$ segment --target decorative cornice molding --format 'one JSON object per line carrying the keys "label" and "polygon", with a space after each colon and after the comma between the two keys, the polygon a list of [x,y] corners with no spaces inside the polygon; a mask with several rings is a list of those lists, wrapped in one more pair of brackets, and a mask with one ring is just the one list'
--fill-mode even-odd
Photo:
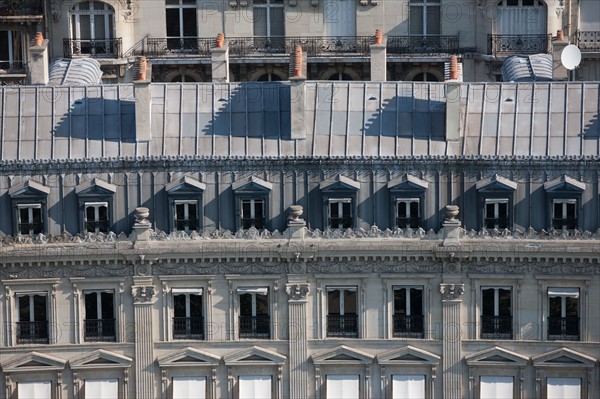
{"label": "decorative cornice molding", "polygon": [[288,302],[304,302],[307,300],[307,296],[310,290],[308,283],[290,283],[286,285],[286,292],[288,295]]}
{"label": "decorative cornice molding", "polygon": [[464,293],[464,284],[454,284],[440,283],[440,292],[442,295],[442,302],[459,302],[463,299],[461,298]]}

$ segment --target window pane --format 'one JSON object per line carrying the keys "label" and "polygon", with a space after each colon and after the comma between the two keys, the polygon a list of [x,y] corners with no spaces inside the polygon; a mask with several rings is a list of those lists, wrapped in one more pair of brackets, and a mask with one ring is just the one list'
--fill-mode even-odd
{"label": "window pane", "polygon": [[284,9],[281,7],[270,7],[270,29],[269,36],[284,36],[284,24],[285,20],[284,15]]}
{"label": "window pane", "polygon": [[253,7],[253,18],[254,36],[267,36],[268,32],[267,31],[267,9],[264,7]]}
{"label": "window pane", "polygon": [[241,294],[240,297],[240,315],[245,316],[252,316],[252,294]]}
{"label": "window pane", "polygon": [[51,385],[52,387],[51,381],[44,381],[40,382],[17,382],[17,396],[19,399],[23,398],[30,399],[51,399]]}
{"label": "window pane", "polygon": [[105,20],[106,17],[103,15],[94,15],[94,38],[97,39],[104,39],[109,38],[106,31]]}
{"label": "window pane", "polygon": [[19,315],[19,321],[22,322],[26,322],[30,321],[30,300],[28,295],[24,295],[26,296],[20,296],[18,297]]}
{"label": "window pane", "polygon": [[397,213],[399,218],[403,218],[407,217],[407,213],[406,210],[407,210],[405,202],[398,202],[397,207]]}
{"label": "window pane", "polygon": [[176,219],[179,220],[184,220],[185,218],[185,204],[177,204],[176,207]]}
{"label": "window pane", "polygon": [[197,37],[197,27],[196,8],[186,8],[182,9],[183,15],[183,35],[187,37]]}
{"label": "window pane", "polygon": [[581,399],[581,379],[575,378],[547,378],[547,399]]}
{"label": "window pane", "polygon": [[427,34],[440,34],[440,7],[427,7]]}
{"label": "window pane", "polygon": [[47,321],[46,297],[47,296],[41,295],[35,295],[33,296],[34,302],[34,321]]}
{"label": "window pane", "polygon": [[99,220],[102,221],[108,221],[108,208],[105,206],[100,206],[99,209]]}
{"label": "window pane", "polygon": [[406,289],[404,288],[400,288],[402,289],[398,289],[394,290],[394,313],[397,314],[406,315]]}
{"label": "window pane", "polygon": [[549,316],[552,317],[562,317],[561,304],[562,301],[561,297],[550,297],[549,300]]}
{"label": "window pane", "polygon": [[413,35],[421,35],[424,33],[423,20],[423,6],[410,6],[410,12],[409,21],[410,29],[409,33]]}
{"label": "window pane", "polygon": [[567,218],[574,218],[576,214],[576,204],[570,203],[568,204],[567,205]]}
{"label": "window pane", "polygon": [[264,217],[263,208],[263,201],[261,200],[256,200],[255,203],[255,218],[262,218]]}
{"label": "window pane", "polygon": [[353,290],[352,291],[348,290],[344,290],[344,313],[347,314],[357,314],[357,291]]}
{"label": "window pane", "polygon": [[190,317],[201,317],[202,315],[202,296],[200,295],[191,294],[190,297]]}
{"label": "window pane", "polygon": [[415,201],[412,201],[410,204],[410,213],[412,217],[418,217],[419,215],[419,202]]}
{"label": "window pane", "polygon": [[491,289],[486,289],[482,290],[482,314],[484,315],[493,316],[494,314],[494,289],[490,288]]}
{"label": "window pane", "polygon": [[187,317],[186,312],[186,296],[184,295],[175,295],[174,298],[174,317]]}
{"label": "window pane", "polygon": [[359,399],[359,375],[326,375],[326,385],[327,387],[326,398],[345,399]]}
{"label": "window pane", "polygon": [[422,310],[423,290],[421,289],[411,288],[410,290],[411,308],[411,315],[415,316],[418,315],[422,315]]}
{"label": "window pane", "polygon": [[243,201],[242,202],[242,218],[250,218],[251,216],[251,203],[249,200],[245,200]]}
{"label": "window pane", "polygon": [[269,308],[268,304],[269,302],[268,295],[256,295],[256,314],[259,315],[268,315],[269,313],[268,308]]}
{"label": "window pane", "polygon": [[173,399],[204,399],[206,396],[206,377],[173,377]]}
{"label": "window pane", "polygon": [[563,214],[563,208],[562,206],[563,204],[559,202],[555,202],[554,205],[554,218],[561,219],[564,217]]}
{"label": "window pane", "polygon": [[510,316],[511,314],[511,292],[510,290],[500,289],[499,292],[499,315],[502,316]]}
{"label": "window pane", "polygon": [[351,215],[351,203],[348,203],[346,202],[342,204],[343,208],[343,217],[350,217]]}
{"label": "window pane", "polygon": [[508,203],[504,202],[502,202],[498,204],[498,215],[500,218],[504,218],[507,216],[508,212]]}
{"label": "window pane", "polygon": [[29,208],[19,208],[19,215],[20,223],[28,223],[30,222],[29,217]]}
{"label": "window pane", "polygon": [[166,32],[168,37],[180,37],[180,26],[179,13],[179,9],[166,9]]}
{"label": "window pane", "polygon": [[96,221],[95,216],[95,208],[91,206],[87,206],[89,207],[86,207],[86,221],[91,222]]}
{"label": "window pane", "polygon": [[566,316],[569,317],[577,317],[578,315],[578,304],[579,300],[576,298],[567,297],[566,300]]}
{"label": "window pane", "polygon": [[119,397],[118,392],[118,379],[110,379],[106,380],[85,380],[84,386],[85,390],[85,398],[102,399],[115,399]]}
{"label": "window pane", "polygon": [[272,389],[271,376],[239,376],[239,399],[271,399]]}
{"label": "window pane", "polygon": [[425,398],[425,375],[392,375],[392,399],[421,399]]}
{"label": "window pane", "polygon": [[189,203],[188,206],[188,216],[190,220],[197,220],[197,204],[195,203]]}
{"label": "window pane", "polygon": [[114,319],[114,297],[113,293],[103,292],[101,294],[101,303],[102,319]]}
{"label": "window pane", "polygon": [[328,297],[328,314],[340,314],[340,291],[338,290],[327,291]]}
{"label": "window pane", "polygon": [[480,376],[480,399],[513,399],[513,377],[494,377]]}
{"label": "window pane", "polygon": [[335,218],[339,217],[339,203],[335,202],[331,202],[330,205],[330,217]]}
{"label": "window pane", "polygon": [[85,293],[85,318],[89,320],[94,320],[99,319],[97,309],[97,292]]}
{"label": "window pane", "polygon": [[91,24],[90,15],[81,15],[80,14],[79,19],[80,39],[88,40],[92,38],[91,35]]}

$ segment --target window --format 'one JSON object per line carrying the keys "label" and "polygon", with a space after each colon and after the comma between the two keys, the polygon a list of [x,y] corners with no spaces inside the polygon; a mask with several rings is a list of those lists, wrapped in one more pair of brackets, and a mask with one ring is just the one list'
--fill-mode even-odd
{"label": "window", "polygon": [[280,48],[284,45],[284,25],[285,21],[283,0],[254,0],[253,5],[253,28],[255,39],[255,43],[257,48],[271,47]]}
{"label": "window", "polygon": [[578,225],[577,220],[577,199],[554,199],[552,205],[552,227],[555,229],[576,229]]}
{"label": "window", "polygon": [[547,399],[581,399],[581,379],[577,378],[547,378]]}
{"label": "window", "polygon": [[241,199],[241,223],[242,229],[248,229],[252,227],[259,229],[264,229],[264,200],[260,199]]}
{"label": "window", "polygon": [[199,225],[198,208],[198,201],[192,201],[176,200],[174,206],[175,216],[174,214],[175,226],[175,230],[182,231],[193,231],[198,230]]}
{"label": "window", "polygon": [[484,227],[488,229],[505,229],[509,227],[509,209],[508,211],[509,204],[509,200],[505,198],[505,199],[485,199],[484,222]]}
{"label": "window", "polygon": [[329,199],[329,205],[328,226],[333,229],[343,229],[352,228],[353,224],[352,215],[352,200],[349,198],[344,198],[342,199]]}
{"label": "window", "polygon": [[327,337],[337,337],[358,338],[358,333],[357,292],[357,287],[327,287]]}
{"label": "window", "polygon": [[425,398],[425,375],[392,375],[392,399],[421,399]]}
{"label": "window", "polygon": [[119,383],[118,379],[113,379],[97,380],[93,379],[91,380],[85,380],[84,384],[85,396],[86,399],[92,398],[95,399],[117,399],[119,396]]}
{"label": "window", "polygon": [[17,344],[49,344],[49,332],[47,302],[47,292],[41,293],[25,293],[16,295],[16,301],[18,318],[17,323]]}
{"label": "window", "polygon": [[171,211],[169,215],[170,230],[190,232],[197,231],[202,228],[202,199],[206,184],[199,181],[189,176],[183,176],[170,182],[165,188]]}
{"label": "window", "polygon": [[393,327],[393,337],[418,338],[424,338],[423,294],[423,287],[394,287],[394,304]]}
{"label": "window", "polygon": [[513,399],[513,377],[489,376],[480,376],[480,399],[496,399],[500,398],[505,399]]}
{"label": "window", "polygon": [[44,227],[42,215],[42,204],[20,204],[16,207],[18,208],[18,230],[20,235],[36,235],[44,232]]}
{"label": "window", "polygon": [[30,399],[51,399],[52,397],[51,393],[52,389],[52,385],[51,381],[43,381],[41,382],[18,382],[17,387],[17,396],[19,399],[23,398]]}
{"label": "window", "polygon": [[481,327],[481,339],[513,339],[512,324],[512,312],[511,287],[482,287]]}
{"label": "window", "polygon": [[172,399],[206,399],[206,377],[172,377]]}
{"label": "window", "polygon": [[357,399],[360,397],[359,392],[360,387],[359,386],[359,375],[335,375],[328,374],[326,377],[326,398],[331,399]]}
{"label": "window", "polygon": [[85,310],[84,327],[84,341],[89,342],[103,341],[112,342],[116,342],[116,323],[115,314],[114,291],[109,290],[103,291],[84,291]]}
{"label": "window", "polygon": [[580,339],[579,330],[579,288],[548,288],[549,311],[548,314],[548,340],[570,340],[577,341]]}
{"label": "window", "polygon": [[24,67],[23,62],[21,40],[21,35],[19,31],[0,30],[0,70],[4,70],[23,69]]}
{"label": "window", "polygon": [[398,199],[396,205],[397,214],[396,221],[396,226],[400,228],[418,228],[420,223],[420,202],[418,198],[411,198],[409,199]]}
{"label": "window", "polygon": [[166,22],[167,44],[168,50],[187,51],[197,52],[197,29],[196,0],[166,0]]}
{"label": "window", "polygon": [[419,35],[440,35],[440,0],[410,0],[409,29],[410,36]]}
{"label": "window", "polygon": [[84,1],[74,5],[72,9],[71,23],[72,37],[75,41],[73,53],[78,54],[103,55],[117,54],[118,50],[113,39],[114,35],[114,8],[108,4],[98,1]]}
{"label": "window", "polygon": [[238,288],[239,302],[240,306],[239,311],[239,337],[243,338],[266,339],[270,339],[270,325],[268,288]]}
{"label": "window", "polygon": [[93,233],[107,233],[109,230],[108,202],[86,202],[84,206],[85,212],[85,231]]}
{"label": "window", "polygon": [[239,376],[239,399],[270,399],[272,396],[272,376]]}
{"label": "window", "polygon": [[193,339],[200,340],[204,339],[204,323],[202,297],[202,289],[173,288],[173,334],[173,339]]}

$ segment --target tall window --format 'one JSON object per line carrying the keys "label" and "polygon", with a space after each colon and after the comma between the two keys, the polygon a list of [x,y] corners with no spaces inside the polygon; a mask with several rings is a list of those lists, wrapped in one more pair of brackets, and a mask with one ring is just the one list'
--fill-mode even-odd
{"label": "tall window", "polygon": [[409,7],[410,7],[409,22],[409,32],[411,36],[432,35],[440,35],[440,0],[410,0]]}
{"label": "tall window", "polygon": [[166,0],[166,20],[167,46],[169,50],[190,51],[197,51],[197,29],[196,0]]}
{"label": "tall window", "polygon": [[86,342],[93,342],[100,341],[115,342],[116,340],[114,293],[111,289],[107,291],[84,291],[85,308],[84,331],[84,338]]}
{"label": "tall window", "polygon": [[50,399],[52,396],[52,381],[42,381],[38,382],[17,382],[17,398],[38,399]]}
{"label": "tall window", "polygon": [[577,199],[553,199],[552,216],[552,227],[555,229],[576,229],[578,224],[577,221]]}
{"label": "tall window", "polygon": [[397,227],[402,228],[418,228],[420,223],[419,200],[418,198],[411,198],[407,199],[398,199],[396,209],[397,207],[397,214],[396,223]]}
{"label": "tall window", "polygon": [[481,319],[481,339],[513,339],[512,326],[512,296],[510,287],[482,287],[482,294]]}
{"label": "tall window", "polygon": [[548,288],[549,309],[548,316],[548,340],[572,340],[576,341],[580,339],[579,332],[579,288]]}
{"label": "tall window", "polygon": [[44,228],[42,214],[42,204],[18,204],[18,226],[19,234],[24,235],[32,235],[39,234],[44,232]]}
{"label": "tall window", "polygon": [[108,4],[98,1],[84,1],[74,5],[72,9],[71,25],[72,33],[72,38],[77,41],[74,45],[74,53],[85,54],[116,54],[115,45],[112,40],[114,36],[114,8]]}
{"label": "tall window", "polygon": [[358,337],[357,287],[327,287],[327,337]]}
{"label": "tall window", "polygon": [[101,232],[106,234],[109,230],[109,221],[108,202],[90,202],[84,204],[85,212],[85,221],[84,219],[85,227],[87,232],[97,233]]}
{"label": "tall window", "polygon": [[119,397],[119,380],[117,379],[90,380],[86,379],[84,383],[85,398],[104,399],[111,399]]}
{"label": "tall window", "polygon": [[198,201],[194,200],[191,201],[187,200],[174,200],[174,214],[175,229],[179,231],[194,231],[199,229]]}
{"label": "tall window", "polygon": [[240,309],[239,322],[239,338],[246,338],[269,339],[270,335],[269,297],[268,292],[268,288],[238,288]]}
{"label": "tall window", "polygon": [[[264,44],[283,44],[284,28],[284,24],[285,20],[284,15],[284,9],[283,0],[254,0],[253,5],[253,28],[255,38],[266,37],[270,39],[268,43]],[[276,43],[272,43],[274,38],[281,38],[280,41],[276,39]],[[262,47],[260,43],[258,47]]]}
{"label": "tall window", "polygon": [[393,337],[423,338],[424,334],[423,321],[424,321],[423,310],[423,287],[394,287],[394,308],[393,331]]}
{"label": "tall window", "polygon": [[547,378],[547,385],[546,387],[547,391],[546,395],[547,399],[580,399],[582,395],[581,379],[577,378]]}
{"label": "tall window", "polygon": [[326,377],[326,399],[358,399],[360,396],[360,375],[344,375],[328,374]]}
{"label": "tall window", "polygon": [[173,290],[174,315],[173,320],[173,339],[204,339],[204,324],[202,304],[202,290],[196,289],[174,289]]}
{"label": "tall window", "polygon": [[480,399],[497,399],[501,398],[506,399],[513,399],[513,377],[491,376],[480,376]]}
{"label": "tall window", "polygon": [[23,69],[22,57],[21,36],[19,31],[0,30],[0,69],[4,70]]}
{"label": "tall window", "polygon": [[172,377],[172,384],[173,398],[182,399],[206,399],[206,377]]}
{"label": "tall window", "polygon": [[272,376],[239,376],[239,399],[270,399],[272,396]]}
{"label": "tall window", "polygon": [[47,293],[30,293],[28,294],[17,294],[17,311],[18,315],[17,328],[17,344],[45,344],[49,343],[49,334],[47,302]]}
{"label": "tall window", "polygon": [[501,199],[485,199],[484,220],[484,227],[488,229],[504,229],[509,227],[509,200],[505,198]]}
{"label": "tall window", "polygon": [[252,227],[259,229],[264,229],[264,199],[242,199],[241,202],[241,223],[242,229],[248,229]]}
{"label": "tall window", "polygon": [[425,398],[425,375],[392,375],[392,399],[410,399]]}
{"label": "tall window", "polygon": [[349,198],[343,198],[341,199],[333,198],[329,200],[329,207],[328,224],[330,228],[335,229],[341,229],[352,228],[353,224],[352,213],[352,200]]}

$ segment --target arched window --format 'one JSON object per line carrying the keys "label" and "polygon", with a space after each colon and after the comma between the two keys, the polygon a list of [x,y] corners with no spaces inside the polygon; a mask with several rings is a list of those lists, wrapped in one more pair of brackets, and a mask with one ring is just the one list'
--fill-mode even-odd
{"label": "arched window", "polygon": [[98,1],[84,1],[74,5],[71,11],[71,33],[73,41],[72,50],[74,54],[88,54],[94,56],[108,55],[109,56],[118,54],[119,50],[118,42],[114,38],[114,17],[115,13],[113,7],[108,4]]}

